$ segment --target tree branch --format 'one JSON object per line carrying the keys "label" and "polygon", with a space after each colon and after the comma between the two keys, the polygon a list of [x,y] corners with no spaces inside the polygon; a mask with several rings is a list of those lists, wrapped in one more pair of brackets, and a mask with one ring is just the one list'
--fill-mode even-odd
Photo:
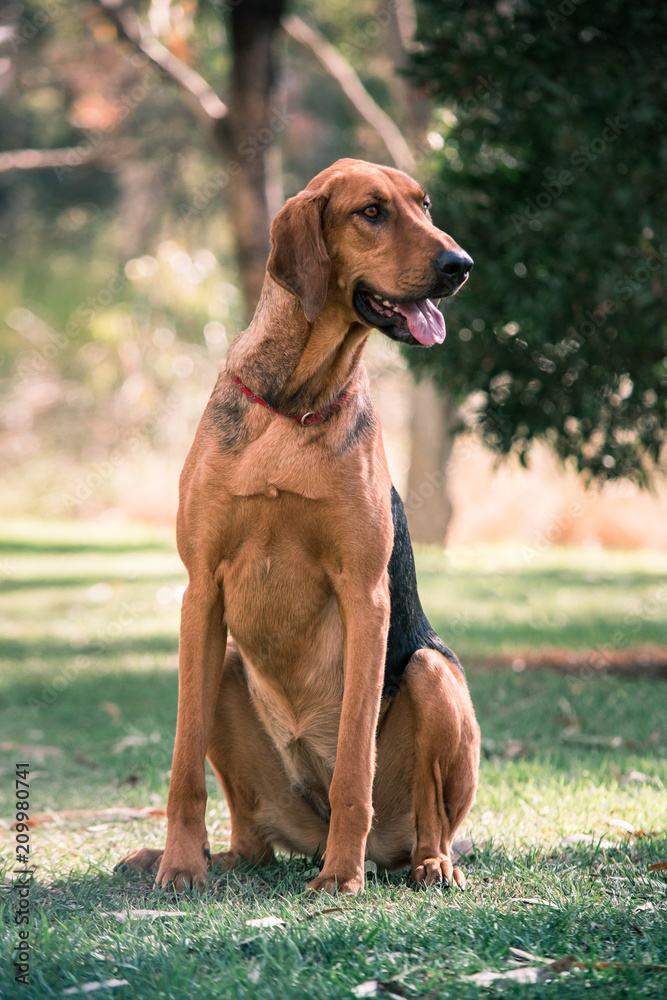
{"label": "tree branch", "polygon": [[137,152],[141,144],[135,141],[127,141],[114,144],[106,143],[92,149],[89,145],[49,149],[25,149],[9,151],[0,153],[0,174],[15,169],[23,170],[81,166],[98,161],[108,160],[118,156],[126,156]]}
{"label": "tree branch", "polygon": [[118,0],[97,0],[98,5],[113,24],[120,36],[139,49],[193,97],[209,121],[219,121],[227,116],[228,108],[202,76],[172,53],[146,26],[141,23],[134,10],[127,8]]}
{"label": "tree branch", "polygon": [[349,62],[318,31],[307,24],[297,15],[290,15],[282,19],[282,25],[289,35],[301,44],[311,49],[313,53],[330,75],[336,79],[344,92],[360,114],[377,132],[384,143],[392,159],[398,168],[410,172],[414,171],[416,162],[405,138],[392,118],[383,111],[370,95]]}

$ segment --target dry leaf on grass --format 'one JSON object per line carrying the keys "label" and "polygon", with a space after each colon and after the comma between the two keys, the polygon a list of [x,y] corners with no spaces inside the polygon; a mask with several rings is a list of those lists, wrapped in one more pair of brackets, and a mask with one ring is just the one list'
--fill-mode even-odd
{"label": "dry leaf on grass", "polygon": [[174,917],[178,918],[187,916],[186,912],[171,910],[159,910],[149,909],[129,908],[111,913],[119,923],[124,923],[129,919],[137,918],[138,919],[149,919],[153,920],[157,918],[170,917]]}
{"label": "dry leaf on grass", "polygon": [[386,982],[375,980],[369,980],[352,988],[353,995],[357,997],[373,997],[381,994],[389,1000],[402,1000],[408,995],[404,988],[395,980],[391,980]]}
{"label": "dry leaf on grass", "polygon": [[286,926],[286,922],[280,918],[273,916],[264,916],[266,917],[255,918],[246,920],[245,922],[247,926],[261,928],[266,928],[282,926]]}
{"label": "dry leaf on grass", "polygon": [[119,706],[115,703],[107,701],[100,703],[99,708],[102,711],[106,712],[111,718],[114,723],[120,723],[122,719],[122,712]]}
{"label": "dry leaf on grass", "polygon": [[0,741],[0,751],[7,752],[15,752],[24,760],[35,760],[40,761],[47,756],[57,756],[62,755],[63,749],[57,746],[41,745],[29,745],[21,744],[11,741]]}
{"label": "dry leaf on grass", "polygon": [[553,966],[551,964],[544,966],[526,966],[502,972],[491,970],[484,970],[478,973],[464,977],[467,980],[480,986],[488,986],[499,980],[509,980],[526,984],[535,984],[554,977],[558,972],[554,971]]}
{"label": "dry leaf on grass", "polygon": [[612,968],[622,968],[631,967],[651,971],[667,971],[667,966],[645,963],[601,962],[585,963],[570,955],[556,960],[541,960],[547,964],[536,966],[526,966],[504,972],[498,972],[494,970],[484,970],[479,973],[464,977],[469,981],[481,986],[487,986],[499,980],[510,980],[533,984],[547,981],[562,973],[572,970],[581,970],[592,969],[598,971],[603,971]]}
{"label": "dry leaf on grass", "polygon": [[541,963],[547,963],[551,960],[545,958],[512,946],[510,946],[509,950],[515,957],[520,959],[523,961],[527,961]]}
{"label": "dry leaf on grass", "polygon": [[[96,820],[107,822],[124,822],[134,820],[166,816],[166,810],[154,807],[135,808],[123,807],[99,809],[64,810],[59,812],[47,812],[34,814],[28,822],[30,826],[39,826],[54,823],[60,824],[66,821],[82,821],[86,823]],[[10,824],[11,829],[16,825],[15,821]]]}
{"label": "dry leaf on grass", "polygon": [[377,995],[379,984],[377,980],[369,980],[352,988],[352,992],[355,997],[371,997]]}
{"label": "dry leaf on grass", "polygon": [[620,835],[626,838],[633,838],[640,839],[642,838],[656,836],[656,831],[640,829],[635,828],[633,824],[619,818],[607,816],[603,818],[605,823],[611,827],[615,827],[620,831]]}
{"label": "dry leaf on grass", "polygon": [[67,988],[62,991],[62,995],[67,995],[86,994],[95,992],[101,989],[106,989],[129,985],[129,981],[112,978],[107,980],[90,982],[77,986]]}
{"label": "dry leaf on grass", "polygon": [[511,899],[511,902],[517,903],[521,903],[529,905],[540,905],[556,909],[561,909],[558,905],[549,901],[533,897],[519,897]]}
{"label": "dry leaf on grass", "polygon": [[667,862],[661,861],[649,865],[648,868],[649,872],[667,870]]}
{"label": "dry leaf on grass", "polygon": [[608,850],[618,846],[612,842],[603,838],[584,833],[576,833],[563,838],[558,842],[562,846],[569,846],[581,843],[584,844],[595,845],[596,847]]}

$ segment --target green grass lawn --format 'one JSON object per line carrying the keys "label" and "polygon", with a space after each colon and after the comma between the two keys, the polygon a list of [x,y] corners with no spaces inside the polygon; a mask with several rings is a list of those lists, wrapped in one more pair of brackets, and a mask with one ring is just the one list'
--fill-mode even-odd
{"label": "green grass lawn", "polygon": [[[13,852],[14,766],[20,759],[31,762],[31,811],[62,814],[31,831],[32,861],[38,866],[31,890],[31,987],[14,983],[11,953],[18,940],[15,890],[0,892],[3,911],[0,997],[61,997],[64,990],[91,982],[128,981],[98,989],[99,998],[287,997],[302,998],[354,997],[354,988],[366,983],[366,995],[413,997],[631,998],[667,996],[667,975],[651,967],[667,963],[667,871],[648,872],[649,864],[667,860],[667,685],[658,679],[478,669],[475,659],[543,649],[648,648],[666,644],[667,557],[655,554],[551,550],[536,557],[505,549],[418,552],[422,600],[435,626],[468,666],[468,677],[485,744],[478,799],[462,833],[476,844],[467,864],[468,892],[413,891],[404,873],[378,878],[359,899],[310,898],[302,892],[312,860],[282,857],[276,866],[211,877],[205,891],[180,897],[153,891],[150,878],[112,873],[113,863],[132,846],[164,844],[165,818],[130,820],[67,811],[165,806],[176,716],[179,599],[185,578],[170,535],[142,528],[0,522],[0,817],[0,850],[7,866]],[[535,984],[501,979],[487,988],[466,977],[487,969],[505,973],[523,964],[511,947],[551,960],[572,956],[584,965]],[[229,815],[211,774],[208,826],[215,850],[227,844]],[[254,927],[246,921],[271,914],[285,921],[276,927]]]}

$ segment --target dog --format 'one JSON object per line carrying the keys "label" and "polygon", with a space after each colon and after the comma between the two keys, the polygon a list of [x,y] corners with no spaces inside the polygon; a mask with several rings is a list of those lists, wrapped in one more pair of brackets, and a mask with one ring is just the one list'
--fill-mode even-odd
{"label": "dog", "polygon": [[[445,320],[432,300],[453,295],[468,278],[473,261],[450,237],[433,225],[424,188],[400,170],[344,158],[321,172],[276,215],[271,230],[272,245],[261,297],[251,324],[232,344],[198,428],[180,480],[177,543],[189,580],[182,603],[177,727],[167,811],[168,827],[165,850],[135,849],[118,863],[126,868],[157,870],[157,887],[202,885],[212,864],[228,869],[247,859],[269,864],[275,847],[324,858],[320,874],[308,884],[312,891],[355,893],[363,889],[365,859],[388,871],[409,866],[418,885],[466,886],[463,872],[451,863],[452,838],[474,803],[481,737],[460,661],[431,628],[419,602],[412,549],[403,504],[392,486],[362,354],[372,328],[401,343],[429,347],[445,340]],[[231,817],[231,849],[211,856],[205,823],[207,757],[223,789]]]}

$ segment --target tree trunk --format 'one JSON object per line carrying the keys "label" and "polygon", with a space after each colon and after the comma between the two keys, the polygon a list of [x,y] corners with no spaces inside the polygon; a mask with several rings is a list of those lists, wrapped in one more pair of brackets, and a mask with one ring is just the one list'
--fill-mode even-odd
{"label": "tree trunk", "polygon": [[[232,6],[230,19],[233,60],[230,78],[228,117],[220,121],[219,132],[228,161],[226,167],[230,172],[229,193],[229,209],[234,232],[241,285],[249,317],[253,313],[261,292],[269,250],[270,213],[267,191],[267,151],[278,139],[283,126],[271,128],[273,113],[271,103],[275,74],[273,43],[285,5],[283,0],[245,0]],[[230,160],[237,166],[230,169]]]}
{"label": "tree trunk", "polygon": [[438,394],[431,380],[427,378],[412,386],[411,438],[411,456],[406,504],[406,511],[412,538],[416,541],[443,544],[445,539],[452,514],[452,506],[447,488],[448,474],[448,464],[453,448],[458,420],[458,409],[450,394]]}
{"label": "tree trunk", "polygon": [[[447,464],[453,447],[457,416],[457,408],[450,393],[438,394],[430,378],[426,377],[416,385],[413,381],[411,396],[411,449],[406,510],[411,537],[418,542],[443,544],[452,514],[452,506],[448,489]],[[422,146],[431,115],[431,105],[425,93],[411,86],[410,79],[396,72],[394,79],[403,113],[401,125],[415,147]],[[406,45],[410,44],[406,34],[415,21],[413,0],[400,0],[390,7],[391,16],[388,26],[389,52],[398,70],[405,67],[407,60]]]}

